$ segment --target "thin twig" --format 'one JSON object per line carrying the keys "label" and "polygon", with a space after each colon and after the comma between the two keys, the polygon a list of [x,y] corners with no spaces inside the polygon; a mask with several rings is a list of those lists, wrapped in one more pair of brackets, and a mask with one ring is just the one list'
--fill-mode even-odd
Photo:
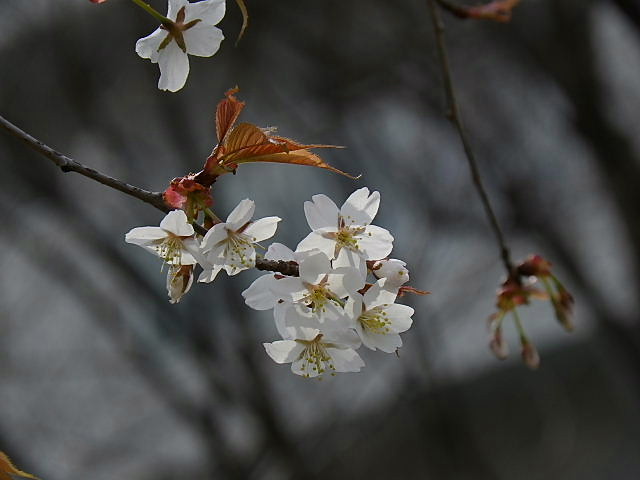
{"label": "thin twig", "polygon": [[[0,127],[18,139],[37,152],[49,159],[65,173],[70,172],[75,172],[102,184],[138,199],[166,213],[172,209],[164,202],[163,193],[149,191],[119,180],[88,167],[58,152],[21,129],[0,115]],[[256,259],[256,269],[277,272],[291,276],[298,276],[298,265],[294,262],[272,261],[261,259]],[[207,234],[207,229],[194,221],[193,226],[197,233],[203,235]]]}
{"label": "thin twig", "polygon": [[434,30],[437,47],[449,108],[448,116],[458,131],[466,156],[473,182],[497,240],[500,251],[501,258],[508,275],[513,275],[514,267],[510,257],[510,253],[500,226],[483,184],[475,156],[463,124],[460,108],[457,102],[445,40],[443,22],[435,0],[427,0]]}

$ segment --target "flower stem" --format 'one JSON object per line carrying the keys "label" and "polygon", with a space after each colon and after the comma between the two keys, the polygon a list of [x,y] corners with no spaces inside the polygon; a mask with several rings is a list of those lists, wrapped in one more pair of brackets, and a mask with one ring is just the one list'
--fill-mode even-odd
{"label": "flower stem", "polygon": [[524,343],[523,344],[528,342],[528,337],[524,328],[518,313],[515,307],[512,311],[515,325],[517,330],[520,337],[521,343]]}
{"label": "flower stem", "polygon": [[430,14],[435,34],[436,44],[442,72],[449,109],[448,116],[457,129],[464,150],[474,186],[479,196],[492,229],[496,237],[502,261],[509,277],[513,275],[515,270],[510,257],[510,252],[503,233],[484,186],[473,150],[463,123],[461,111],[457,100],[446,46],[444,25],[435,0],[427,0]]}
{"label": "flower stem", "polygon": [[160,21],[161,24],[169,24],[174,23],[170,19],[162,15],[158,12],[152,7],[148,4],[142,0],[132,0],[132,2]]}
{"label": "flower stem", "polygon": [[215,224],[222,223],[222,220],[208,207],[204,209],[205,214],[209,216],[213,221]]}

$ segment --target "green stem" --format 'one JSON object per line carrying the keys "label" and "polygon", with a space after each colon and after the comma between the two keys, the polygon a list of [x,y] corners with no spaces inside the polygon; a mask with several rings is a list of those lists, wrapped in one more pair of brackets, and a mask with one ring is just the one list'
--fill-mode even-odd
{"label": "green stem", "polygon": [[522,323],[518,313],[515,307],[512,311],[514,319],[515,324],[520,337],[521,342],[522,344],[527,343],[529,341]]}
{"label": "green stem", "polygon": [[134,3],[151,15],[161,22],[161,24],[172,24],[173,21],[157,12],[154,8],[142,0],[132,0],[133,4]]}

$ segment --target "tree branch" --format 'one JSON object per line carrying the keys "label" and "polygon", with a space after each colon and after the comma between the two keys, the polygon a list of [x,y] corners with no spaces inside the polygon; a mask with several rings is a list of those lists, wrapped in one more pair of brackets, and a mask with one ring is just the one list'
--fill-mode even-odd
{"label": "tree branch", "polygon": [[482,181],[477,162],[464,126],[454,87],[444,33],[444,25],[436,4],[438,0],[427,0],[434,30],[437,47],[449,109],[448,116],[456,128],[463,146],[473,182],[498,243],[503,264],[509,276],[513,274],[514,268],[504,236]]}
{"label": "tree branch", "polygon": [[[124,182],[88,167],[58,152],[21,129],[0,115],[0,127],[18,139],[37,152],[49,159],[65,173],[70,172],[78,173],[97,182],[138,199],[166,213],[172,209],[165,203],[162,192],[152,192]],[[272,261],[257,258],[255,267],[259,270],[278,272],[290,276],[299,276],[298,264],[294,262]],[[208,230],[194,221],[193,226],[198,234],[205,235]]]}

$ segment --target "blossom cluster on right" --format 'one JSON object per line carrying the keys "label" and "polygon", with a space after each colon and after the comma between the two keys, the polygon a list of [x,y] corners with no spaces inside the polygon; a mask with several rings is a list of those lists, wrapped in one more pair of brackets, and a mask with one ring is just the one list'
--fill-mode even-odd
{"label": "blossom cluster on right", "polygon": [[[359,371],[365,364],[356,350],[362,345],[370,349],[393,353],[403,344],[399,334],[410,328],[414,311],[411,307],[395,303],[403,284],[410,280],[404,261],[388,259],[393,247],[393,236],[385,229],[371,224],[379,208],[380,195],[363,187],[350,195],[340,209],[325,195],[315,195],[304,204],[306,219],[312,231],[298,245],[295,251],[279,243],[271,244],[264,259],[298,263],[300,276],[288,276],[270,273],[257,278],[249,288],[242,293],[248,306],[257,310],[273,309],[275,325],[283,340],[263,344],[267,353],[277,363],[291,363],[291,372],[306,377],[317,377],[327,373]],[[366,282],[371,275],[371,283]]]}

